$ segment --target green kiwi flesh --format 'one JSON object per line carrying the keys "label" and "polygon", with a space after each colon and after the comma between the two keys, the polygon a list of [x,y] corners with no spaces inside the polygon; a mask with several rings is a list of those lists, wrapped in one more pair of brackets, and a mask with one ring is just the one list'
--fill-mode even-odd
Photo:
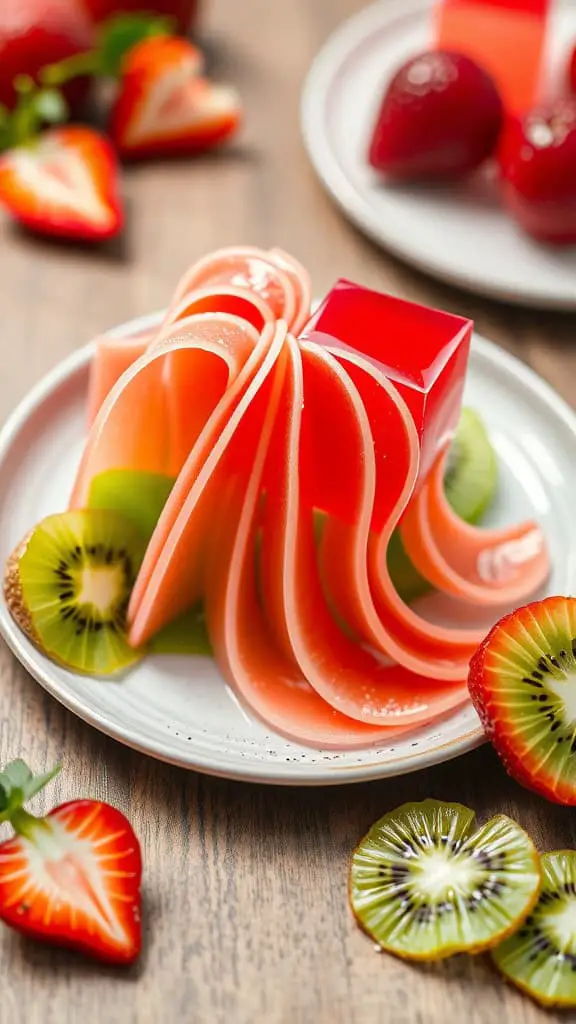
{"label": "green kiwi flesh", "polygon": [[[87,502],[88,507],[116,511],[132,521],[142,534],[146,543],[150,540],[175,481],[173,477],[155,472],[120,469],[110,469],[96,475],[92,481]],[[185,612],[161,629],[149,642],[148,649],[150,653],[180,655],[189,654],[209,656],[212,652],[202,608],[198,606]]]}
{"label": "green kiwi flesh", "polygon": [[106,675],[121,671],[141,658],[143,652],[130,647],[126,634],[126,613],[130,595],[146,546],[144,540],[130,521],[113,512],[101,510],[77,510],[49,516],[37,525],[18,547],[8,561],[4,581],[4,593],[11,615],[30,639],[50,658],[76,671],[96,675]]}
{"label": "green kiwi flesh", "polygon": [[192,609],[183,613],[167,625],[151,638],[149,645],[149,652],[155,654],[212,656],[212,650],[205,622],[203,606],[200,604]]}
{"label": "green kiwi flesh", "polygon": [[539,901],[519,929],[491,952],[494,963],[507,979],[545,1006],[576,1007],[576,851],[559,851],[542,855],[543,886]]}
{"label": "green kiwi flesh", "polygon": [[494,500],[498,482],[498,465],[497,458],[482,420],[474,410],[466,407],[462,409],[459,424],[449,453],[444,482],[446,496],[454,511],[464,520],[471,524],[479,523]]}
{"label": "green kiwi flesh", "polygon": [[[472,524],[479,523],[494,500],[498,481],[498,469],[497,458],[484,425],[478,414],[469,408],[463,408],[457,431],[450,449],[444,482],[446,496],[454,511],[463,519]],[[428,591],[430,586],[413,566],[404,548],[399,532],[395,531],[389,543],[387,555],[388,570],[398,592],[405,602],[410,603]]]}
{"label": "green kiwi flesh", "polygon": [[86,507],[116,511],[131,520],[138,529],[147,543],[150,539],[175,481],[172,477],[160,473],[122,469],[111,469],[96,475],[92,480]]}
{"label": "green kiwi flesh", "polygon": [[385,950],[404,958],[418,960],[436,960],[462,951],[477,952],[495,945],[514,930],[528,915],[538,896],[541,878],[538,855],[528,835],[512,820],[501,814],[477,829],[473,811],[461,805],[427,800],[421,803],[409,803],[386,815],[373,825],[354,852],[350,869],[349,890],[352,909],[361,927]]}

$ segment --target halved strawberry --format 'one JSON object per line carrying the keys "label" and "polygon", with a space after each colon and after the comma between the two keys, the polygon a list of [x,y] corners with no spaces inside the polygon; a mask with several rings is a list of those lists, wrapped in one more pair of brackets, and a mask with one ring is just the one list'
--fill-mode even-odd
{"label": "halved strawberry", "polygon": [[117,809],[98,801],[80,800],[62,804],[40,820],[21,806],[45,785],[59,769],[35,778],[23,761],[16,760],[0,774],[0,821],[9,820],[18,835],[0,845],[0,920],[28,937],[79,950],[98,959],[114,963],[130,963],[139,955],[141,947],[141,884],[142,866],[139,842],[126,818]]}
{"label": "halved strawberry", "polygon": [[124,64],[119,94],[112,112],[110,132],[120,156],[134,159],[158,156],[193,154],[213,147],[233,135],[238,129],[241,118],[241,104],[236,91],[227,86],[217,85],[199,76],[202,68],[202,59],[198,49],[186,40],[178,38],[154,37],[138,44],[129,53]]}
{"label": "halved strawberry", "polygon": [[551,597],[527,605],[500,620],[493,628],[472,659],[468,681],[471,698],[490,739],[509,773],[520,783],[557,803],[576,805],[576,599],[569,597]]}
{"label": "halved strawberry", "polygon": [[8,151],[0,157],[0,202],[15,220],[37,233],[90,241],[107,239],[119,233],[123,226],[124,218],[118,191],[118,175],[117,162],[111,145],[105,138],[91,129],[79,126],[69,126],[48,131],[31,142]]}

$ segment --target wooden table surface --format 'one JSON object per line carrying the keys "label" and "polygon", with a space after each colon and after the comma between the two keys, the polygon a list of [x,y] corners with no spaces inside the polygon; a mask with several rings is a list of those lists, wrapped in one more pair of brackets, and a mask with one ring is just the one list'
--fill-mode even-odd
{"label": "wooden table surface", "polygon": [[[483,959],[458,958],[439,967],[415,967],[373,952],[371,943],[353,925],[346,902],[346,868],[351,848],[375,818],[402,802],[429,796],[471,804],[483,819],[498,811],[511,814],[532,833],[541,849],[576,846],[575,814],[547,804],[510,782],[488,747],[455,762],[397,780],[333,789],[273,789],[212,779],[165,766],[108,740],[64,710],[31,679],[3,646],[0,652],[0,761],[22,755],[39,771],[63,757],[67,769],[46,795],[49,801],[91,794],[110,801],[130,816],[142,840],[145,862],[145,949],[140,964],[127,971],[107,969],[21,941],[6,929],[0,933],[0,1020],[29,1024],[120,1024],[183,1021],[199,1024],[439,1024],[445,1022],[531,1024],[553,1018],[501,983]],[[518,310],[483,301],[439,285],[407,269],[375,248],[342,219],[315,179],[299,138],[298,107],[302,79],[318,46],[338,22],[363,4],[360,0],[209,0],[204,32],[214,72],[238,83],[245,100],[248,121],[242,141],[228,154],[187,163],[138,167],[124,175],[130,225],[123,240],[97,253],[31,241],[4,227],[0,245],[0,306],[2,312],[0,416],[5,416],[28,388],[65,355],[105,327],[165,304],[182,269],[202,253],[228,243],[279,244],[308,265],[319,293],[339,275],[474,317],[479,330],[532,365],[575,405],[576,353],[573,318]]]}

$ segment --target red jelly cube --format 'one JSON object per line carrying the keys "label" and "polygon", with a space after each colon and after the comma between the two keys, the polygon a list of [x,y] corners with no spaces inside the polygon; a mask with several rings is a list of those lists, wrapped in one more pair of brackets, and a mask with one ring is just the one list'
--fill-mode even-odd
{"label": "red jelly cube", "polygon": [[345,280],[339,280],[329,293],[302,332],[301,337],[321,345],[344,346],[354,349],[377,364],[397,388],[412,414],[420,439],[421,451],[420,480],[426,476],[438,455],[451,439],[458,424],[473,322],[458,316],[435,310],[359,286]]}
{"label": "red jelly cube", "polygon": [[462,52],[474,60],[492,75],[499,89],[506,108],[514,113],[526,110],[537,102],[543,77],[546,40],[552,6],[551,0],[439,0],[437,8],[435,43],[439,48]]}

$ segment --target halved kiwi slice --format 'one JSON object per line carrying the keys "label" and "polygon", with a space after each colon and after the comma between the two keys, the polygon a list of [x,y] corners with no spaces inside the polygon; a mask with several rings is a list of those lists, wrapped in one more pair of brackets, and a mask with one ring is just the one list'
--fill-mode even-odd
{"label": "halved kiwi slice", "polygon": [[477,829],[473,811],[459,804],[427,800],[421,803],[409,803],[386,815],[373,825],[353,854],[349,882],[350,903],[359,924],[382,948],[403,958],[418,960],[437,960],[461,951],[478,952],[495,945],[516,929],[529,913],[538,898],[541,874],[538,855],[528,835],[511,819],[501,814]]}
{"label": "halved kiwi slice", "polygon": [[517,932],[491,952],[494,963],[507,979],[545,1006],[576,1007],[576,851],[558,851],[541,856],[543,876],[542,892],[536,905]]}
{"label": "halved kiwi slice", "polygon": [[[450,449],[444,482],[446,496],[455,512],[463,519],[472,524],[479,523],[494,499],[498,481],[498,469],[497,458],[484,425],[478,414],[469,408],[463,408],[457,431]],[[399,532],[395,531],[390,540],[387,555],[388,569],[398,593],[408,603],[427,592],[431,587],[414,567],[405,550]]]}
{"label": "halved kiwi slice", "polygon": [[130,521],[113,512],[101,510],[77,510],[49,516],[37,525],[21,543],[8,560],[4,582],[4,592],[7,605],[15,621],[36,646],[54,660],[76,671],[99,675],[115,673],[127,667],[142,657],[143,652],[132,648],[127,642],[125,623],[128,601],[146,546],[144,540]]}

